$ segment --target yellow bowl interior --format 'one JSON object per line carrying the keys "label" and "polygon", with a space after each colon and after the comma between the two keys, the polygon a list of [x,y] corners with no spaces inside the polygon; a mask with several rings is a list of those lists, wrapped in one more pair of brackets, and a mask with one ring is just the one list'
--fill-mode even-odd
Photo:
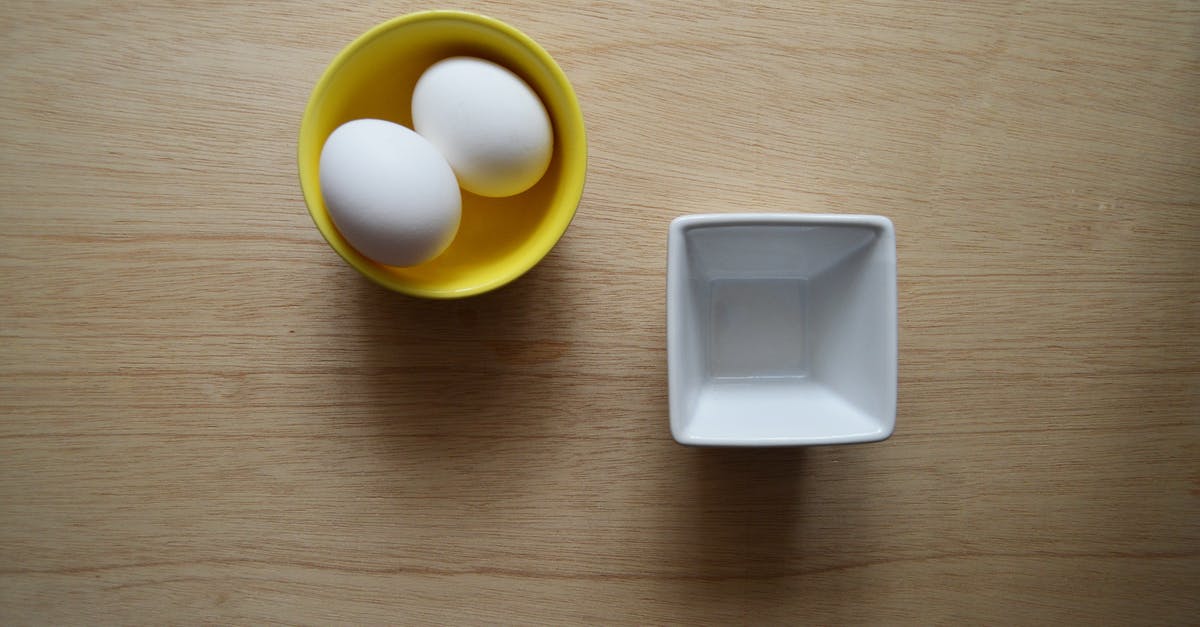
{"label": "yellow bowl interior", "polygon": [[[366,32],[338,54],[314,88],[302,120],[298,148],[299,175],[306,204],[320,232],[337,253],[368,278],[388,288],[420,297],[449,298],[469,296],[500,287],[529,270],[549,252],[569,225],[581,198],[586,172],[586,136],[580,108],[566,76],[550,56],[529,37],[500,21],[475,14],[453,11],[430,11],[397,17]],[[547,174],[530,190],[508,198],[486,198],[463,191],[462,220],[456,237],[444,254],[422,265],[402,268],[381,265],[359,254],[336,230],[323,203],[318,174],[319,158],[325,139],[341,124],[359,118],[378,118],[412,127],[410,106],[414,85],[424,70],[440,59],[459,55],[483,58],[507,67],[533,88],[544,102],[554,128],[554,150]]]}

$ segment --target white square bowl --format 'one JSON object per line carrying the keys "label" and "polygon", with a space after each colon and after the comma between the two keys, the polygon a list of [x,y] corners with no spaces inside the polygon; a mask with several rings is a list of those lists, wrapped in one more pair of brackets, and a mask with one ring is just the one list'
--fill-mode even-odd
{"label": "white square bowl", "polygon": [[895,421],[897,377],[897,311],[895,234],[891,221],[881,216],[778,214],[714,214],[679,217],[671,223],[668,248],[667,315],[670,421],[672,435],[679,443],[691,445],[758,446],[838,444],[878,441],[891,436]]}

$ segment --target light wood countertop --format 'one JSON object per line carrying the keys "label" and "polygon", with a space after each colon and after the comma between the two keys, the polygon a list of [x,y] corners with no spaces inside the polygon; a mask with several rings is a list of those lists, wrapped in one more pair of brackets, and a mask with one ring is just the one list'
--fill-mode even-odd
{"label": "light wood countertop", "polygon": [[[309,89],[337,50],[378,21],[429,6],[403,2],[5,2],[0,17],[0,624],[330,623],[1185,624],[1200,615],[1200,9],[1196,2],[1025,2],[543,3],[489,2],[461,6],[503,19],[540,41],[571,77],[588,121],[590,166],[585,198],[565,239],[531,274],[499,292],[459,302],[425,302],[394,295],[364,281],[326,246],[307,215],[297,182],[294,141]],[[868,213],[888,215],[897,225],[901,335],[897,433],[881,444],[796,450],[693,450],[674,444],[667,429],[664,279],[667,223],[679,214],[733,211]]]}

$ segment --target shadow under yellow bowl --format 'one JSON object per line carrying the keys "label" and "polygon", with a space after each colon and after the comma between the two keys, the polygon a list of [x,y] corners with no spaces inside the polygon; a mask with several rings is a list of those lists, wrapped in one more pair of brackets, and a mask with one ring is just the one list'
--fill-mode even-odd
{"label": "shadow under yellow bowl", "polygon": [[[428,11],[401,16],[372,28],[339,53],[315,86],[302,119],[298,145],[298,162],[301,187],[311,216],[325,239],[344,260],[372,281],[398,292],[426,298],[458,298],[483,293],[507,284],[533,267],[552,249],[570,224],[583,193],[587,160],[586,133],[579,105],[568,79],[548,53],[526,35],[501,21],[475,14],[455,11]],[[484,58],[509,68],[533,88],[545,105],[554,129],[554,149],[548,172],[528,191],[506,198],[486,198],[463,191],[462,216],[459,231],[448,249],[433,260],[411,267],[392,267],[376,263],[356,251],[336,229],[325,206],[320,188],[318,168],[324,140],[341,124],[355,119],[372,118],[387,120],[412,128],[411,100],[416,81],[431,64],[454,55]]]}

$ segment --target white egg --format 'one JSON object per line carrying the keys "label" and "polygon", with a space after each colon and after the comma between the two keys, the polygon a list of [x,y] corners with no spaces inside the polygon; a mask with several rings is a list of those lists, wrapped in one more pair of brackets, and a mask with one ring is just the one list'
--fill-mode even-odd
{"label": "white egg", "polygon": [[455,57],[438,62],[423,73],[415,87],[412,104],[414,129],[440,149],[453,169],[463,189],[482,196],[499,197],[515,195],[532,187],[545,173],[551,159],[553,135],[550,119],[542,102],[534,91],[513,72],[492,62],[468,57]]}
{"label": "white egg", "polygon": [[437,148],[412,130],[388,121],[373,119],[360,119],[343,124],[330,135],[323,146],[319,167],[319,181],[327,209],[337,229],[355,249],[376,262],[394,266],[416,265],[434,258],[447,248],[456,234],[461,216],[461,193],[452,170]]}

